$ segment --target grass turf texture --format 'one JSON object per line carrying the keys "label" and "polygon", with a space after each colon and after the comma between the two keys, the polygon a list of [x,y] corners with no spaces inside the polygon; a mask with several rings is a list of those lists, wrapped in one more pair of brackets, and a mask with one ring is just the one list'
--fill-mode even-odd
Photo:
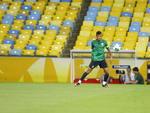
{"label": "grass turf texture", "polygon": [[79,87],[75,87],[71,84],[32,84],[10,83],[0,83],[0,113],[149,113],[150,111],[150,86],[146,85],[111,85],[110,88],[103,88],[98,84],[83,84]]}

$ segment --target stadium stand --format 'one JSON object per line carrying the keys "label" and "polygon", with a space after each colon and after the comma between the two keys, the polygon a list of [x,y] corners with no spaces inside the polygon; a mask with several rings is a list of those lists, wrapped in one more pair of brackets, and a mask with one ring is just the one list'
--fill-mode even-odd
{"label": "stadium stand", "polygon": [[81,9],[82,4],[82,0],[49,0],[51,1],[45,0],[2,0],[0,3],[0,37],[0,43],[1,41],[0,48],[0,55],[23,56],[57,56],[57,57],[61,56],[64,49],[67,44],[68,39],[71,38],[76,25],[76,21],[79,17],[79,16]]}
{"label": "stadium stand", "polygon": [[136,56],[139,58],[149,58],[150,54],[149,50],[150,46],[149,42],[150,32],[150,1],[146,0],[92,0],[89,7],[85,17],[79,34],[76,42],[74,48],[75,49],[83,50],[90,49],[90,45],[89,43],[94,39],[96,31],[98,30],[102,31],[104,36],[103,37],[108,43],[108,44],[111,48],[113,50],[117,47],[122,50],[135,50],[136,52]]}
{"label": "stadium stand", "polygon": [[[96,31],[100,30],[104,34],[103,38],[108,42],[108,44],[113,51],[117,47],[122,50],[136,50],[136,56],[140,58],[150,58],[150,46],[149,42],[150,32],[150,0],[90,0],[86,1],[82,0],[2,0],[0,3],[0,55],[13,56],[54,56],[59,57],[63,55],[64,51],[72,49],[86,50],[90,50],[91,41],[94,39]],[[83,6],[89,2],[90,4],[84,7]],[[80,15],[82,11],[84,14]],[[83,16],[83,20],[82,20],[81,16]],[[86,7],[88,9],[86,12]]]}

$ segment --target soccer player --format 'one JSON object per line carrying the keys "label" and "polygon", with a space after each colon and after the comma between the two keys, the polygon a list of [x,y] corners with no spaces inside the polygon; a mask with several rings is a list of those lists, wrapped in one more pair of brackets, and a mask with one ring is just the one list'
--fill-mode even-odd
{"label": "soccer player", "polygon": [[91,55],[91,61],[88,68],[82,75],[80,79],[76,84],[75,82],[75,86],[76,86],[80,85],[87,75],[97,66],[98,66],[103,69],[105,74],[104,75],[104,79],[102,83],[102,86],[105,87],[107,86],[107,81],[109,77],[109,74],[106,61],[105,60],[105,51],[104,53],[105,47],[108,51],[108,54],[110,58],[112,57],[111,53],[109,49],[106,41],[102,39],[103,34],[102,33],[101,31],[97,31],[96,34],[96,40],[93,40],[91,46],[92,50]]}

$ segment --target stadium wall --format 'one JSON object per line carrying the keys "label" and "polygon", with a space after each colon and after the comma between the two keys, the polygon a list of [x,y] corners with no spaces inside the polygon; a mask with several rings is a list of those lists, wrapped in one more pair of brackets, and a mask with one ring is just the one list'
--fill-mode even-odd
{"label": "stadium wall", "polygon": [[[28,82],[33,83],[31,82],[46,83],[69,83],[70,81],[70,71],[71,59],[69,58],[52,58],[44,57],[46,58],[40,57],[1,57],[0,60],[0,82]],[[147,64],[147,60],[137,60],[135,63],[133,59],[114,59],[113,61],[107,60],[108,63],[111,75],[112,76],[117,78],[119,76],[115,74],[115,70],[110,67],[114,64],[122,64],[131,65],[132,67],[136,65],[136,66],[140,67],[140,70],[146,80],[147,74],[147,67],[146,69]],[[74,62],[75,65],[74,68],[75,75],[78,79],[82,73],[86,68],[88,65],[90,61],[90,59],[75,59]],[[103,74],[103,71],[98,68],[96,68],[89,76],[89,78],[99,78],[99,76]]]}

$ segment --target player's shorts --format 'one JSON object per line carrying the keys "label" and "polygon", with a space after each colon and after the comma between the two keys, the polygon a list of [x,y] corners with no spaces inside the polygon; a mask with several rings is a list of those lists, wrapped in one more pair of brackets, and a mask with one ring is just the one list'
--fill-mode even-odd
{"label": "player's shorts", "polygon": [[107,68],[107,64],[105,60],[101,61],[91,61],[89,65],[90,68],[92,69],[98,66],[98,64],[100,68]]}

